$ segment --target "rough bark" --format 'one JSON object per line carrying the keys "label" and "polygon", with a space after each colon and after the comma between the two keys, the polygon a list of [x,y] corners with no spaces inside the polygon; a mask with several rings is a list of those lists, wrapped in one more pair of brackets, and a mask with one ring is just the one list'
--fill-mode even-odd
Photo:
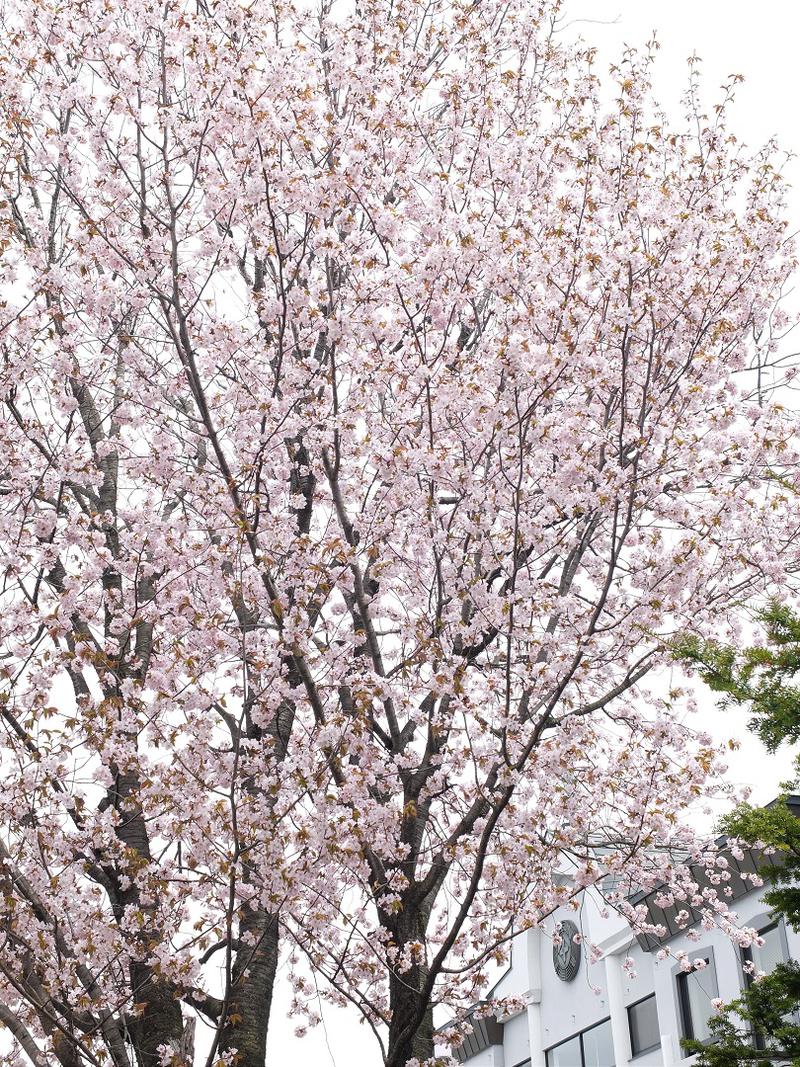
{"label": "rough bark", "polygon": [[386,1067],[404,1067],[410,1059],[415,1058],[423,1062],[433,1057],[434,1052],[432,1008],[430,1004],[424,1009],[423,1022],[414,1030],[409,1033],[405,1033],[408,1020],[419,1013],[421,1002],[416,985],[410,982],[411,975],[399,976],[393,975],[390,981],[390,995],[392,1011]]}
{"label": "rough bark", "polygon": [[[138,1067],[159,1067],[161,1060],[158,1048],[165,1046],[179,1050],[183,1036],[183,1020],[180,1004],[171,983],[159,980],[151,965],[133,960],[130,966],[130,984],[133,1003],[138,1006],[136,1021],[130,1027]],[[138,859],[149,861],[151,857],[143,811],[136,798],[139,782],[134,774],[118,773],[110,798],[122,817],[116,833]],[[121,916],[127,906],[134,906],[153,920],[145,925],[140,936],[145,945],[161,936],[155,921],[154,908],[141,902],[138,888],[134,880],[127,890],[121,889],[118,881],[116,889],[118,900],[117,912]]]}
{"label": "rough bark", "polygon": [[238,951],[233,965],[231,987],[226,1019],[220,1040],[220,1052],[224,1054],[236,1049],[236,1067],[264,1067],[266,1056],[266,1042],[278,956],[278,924],[276,916],[260,910],[249,910],[240,915],[239,928],[240,936],[249,946]]}
{"label": "rough bark", "polygon": [[[279,923],[277,914],[245,904],[238,909],[238,947],[233,960],[219,1045],[220,1053],[236,1051],[236,1067],[265,1067],[266,1045],[279,952]],[[279,763],[283,761],[288,749],[295,709],[290,701],[284,701],[269,726],[263,731],[252,722],[252,706],[247,708],[246,720],[248,737],[252,740],[264,740],[264,734],[269,735],[271,752]],[[243,884],[254,884],[258,873],[252,862],[245,861],[242,867]],[[242,786],[247,793],[260,794],[261,788],[257,781],[246,777]],[[288,659],[287,663],[293,683],[299,687],[300,681],[292,661]],[[240,614],[240,621],[245,628],[246,620]]]}
{"label": "rough bark", "polygon": [[[391,1017],[385,1067],[404,1067],[408,1060],[416,1058],[422,1061],[433,1057],[434,1053],[432,1004],[429,997],[422,993],[428,974],[428,965],[423,960],[402,973],[391,971],[389,983]],[[391,925],[392,935],[399,948],[411,942],[426,944],[429,907],[412,905],[404,909]]]}

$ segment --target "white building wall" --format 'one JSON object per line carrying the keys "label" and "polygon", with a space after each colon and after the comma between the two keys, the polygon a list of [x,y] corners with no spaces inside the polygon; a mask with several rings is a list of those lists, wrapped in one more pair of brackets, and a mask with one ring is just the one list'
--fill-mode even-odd
{"label": "white building wall", "polygon": [[516,1065],[524,1062],[530,1058],[530,1046],[528,1028],[528,1017],[526,1011],[506,1021],[504,1028],[504,1042],[503,1046],[504,1052],[505,1067],[516,1067]]}
{"label": "white building wall", "polygon": [[[542,985],[542,1028],[544,1048],[552,1047],[582,1030],[609,1017],[610,1013],[605,964],[602,960],[591,963],[585,948],[581,955],[580,969],[574,981],[565,984],[556,974],[553,964],[553,945],[550,936],[540,938]],[[551,934],[558,922],[569,919],[577,925],[585,941],[595,940],[593,924],[597,909],[589,894],[583,894],[579,911],[568,908],[559,909],[545,925],[546,934]]]}
{"label": "white building wall", "polygon": [[[489,1049],[467,1061],[468,1067],[517,1067],[530,1059],[531,1067],[545,1067],[546,1050],[610,1017],[617,1067],[691,1067],[692,1059],[684,1057],[679,1043],[681,1031],[677,993],[675,954],[684,950],[691,959],[710,954],[714,962],[717,995],[726,1000],[736,998],[744,987],[739,951],[721,931],[692,928],[665,943],[671,954],[666,960],[658,961],[655,954],[643,950],[621,919],[600,918],[598,903],[586,892],[578,910],[562,909],[547,922],[544,932],[536,930],[519,934],[512,947],[512,965],[493,990],[492,997],[516,995],[527,997],[528,1010],[504,1021],[503,1048]],[[575,922],[586,940],[599,944],[604,953],[599,961],[590,962],[587,950],[582,951],[579,972],[572,982],[563,982],[553,967],[553,944],[550,935],[556,922],[568,918]],[[655,991],[663,1047],[631,1058],[627,1008]],[[765,926],[769,917],[758,889],[736,900],[735,909],[742,925]],[[800,959],[800,935],[786,928],[789,955]],[[622,965],[627,956],[632,960],[635,977],[628,974]]]}

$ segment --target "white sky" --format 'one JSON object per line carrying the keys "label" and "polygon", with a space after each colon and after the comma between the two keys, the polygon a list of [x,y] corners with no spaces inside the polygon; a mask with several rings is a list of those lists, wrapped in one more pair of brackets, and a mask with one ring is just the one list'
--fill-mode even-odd
{"label": "white sky", "polygon": [[[684,0],[567,0],[571,19],[592,19],[571,26],[600,50],[600,58],[610,62],[623,44],[639,45],[655,31],[661,45],[655,75],[655,93],[667,114],[676,114],[686,77],[686,59],[695,51],[701,58],[706,102],[713,103],[716,90],[730,74],[742,74],[746,81],[738,88],[730,128],[743,141],[754,149],[775,134],[783,150],[800,153],[800,73],[796,45],[800,24],[800,3],[788,0]],[[746,729],[747,714],[743,711],[718,712],[710,701],[702,725],[721,739],[739,738],[742,749],[731,755],[729,777],[738,784],[751,786],[755,803],[768,802],[778,791],[778,783],[789,775],[793,755],[787,750],[770,757]],[[800,158],[789,161],[785,170],[793,185],[789,207],[792,229],[800,229]],[[800,300],[791,300],[794,307],[800,306]]]}
{"label": "white sky", "polygon": [[[709,103],[713,102],[717,88],[731,73],[742,74],[746,80],[739,88],[730,128],[745,142],[755,148],[775,133],[784,149],[800,152],[800,70],[796,45],[800,30],[800,2],[793,0],[681,0],[568,0],[570,17],[597,20],[571,27],[600,49],[598,70],[602,71],[615,58],[623,44],[641,45],[655,29],[661,45],[656,72],[656,94],[667,114],[675,114],[686,79],[686,59],[695,51],[703,60],[702,69]],[[350,1013],[323,1009],[325,1024],[300,1041],[293,1036],[295,1021],[287,1018],[289,998],[279,979],[272,1015],[269,1042],[269,1063],[297,1067],[377,1067],[381,1059],[371,1034]],[[731,755],[729,775],[734,782],[753,787],[753,800],[759,804],[771,800],[791,768],[791,752],[769,757],[745,729],[745,712],[715,712],[711,701],[701,724],[721,740],[736,736],[743,743],[740,751]],[[791,218],[794,229],[800,227],[800,161],[794,160],[788,170],[796,188],[792,194]]]}

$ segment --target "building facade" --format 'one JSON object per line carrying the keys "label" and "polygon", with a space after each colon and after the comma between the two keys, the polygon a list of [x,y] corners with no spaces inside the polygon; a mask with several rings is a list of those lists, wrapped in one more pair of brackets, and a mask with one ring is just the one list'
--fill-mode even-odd
{"label": "building facade", "polygon": [[[602,917],[600,899],[590,891],[583,893],[579,909],[565,908],[553,914],[543,930],[523,931],[512,943],[511,966],[492,990],[491,998],[524,997],[528,1008],[509,1018],[480,1020],[455,1055],[469,1067],[688,1067],[692,1061],[680,1046],[681,1037],[707,1038],[713,998],[732,999],[740,994],[749,978],[743,966],[749,960],[766,973],[787,958],[800,959],[800,935],[768,911],[762,899],[764,888],[755,888],[747,876],[770,860],[748,853],[738,862],[727,852],[735,910],[742,925],[756,928],[764,940],[763,946],[740,950],[723,932],[679,923],[676,908],[661,909],[655,902],[658,890],[631,898],[647,907],[650,921],[665,927],[664,938],[636,937],[620,916]],[[603,957],[592,963],[583,947],[571,939],[575,932],[599,947]],[[675,960],[681,951],[706,966],[686,973]],[[551,933],[561,921],[562,945],[554,947]],[[792,797],[789,804],[800,815],[800,796]],[[670,951],[665,959],[657,959],[662,946]]]}

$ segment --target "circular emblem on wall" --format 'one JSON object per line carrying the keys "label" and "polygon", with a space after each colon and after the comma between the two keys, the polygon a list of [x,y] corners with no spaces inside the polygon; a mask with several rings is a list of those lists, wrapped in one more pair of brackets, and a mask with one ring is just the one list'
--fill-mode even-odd
{"label": "circular emblem on wall", "polygon": [[560,944],[553,944],[553,963],[556,974],[562,981],[571,982],[577,975],[580,967],[581,951],[581,945],[573,939],[579,934],[577,926],[571,920],[565,920],[560,925],[559,933],[561,940]]}

